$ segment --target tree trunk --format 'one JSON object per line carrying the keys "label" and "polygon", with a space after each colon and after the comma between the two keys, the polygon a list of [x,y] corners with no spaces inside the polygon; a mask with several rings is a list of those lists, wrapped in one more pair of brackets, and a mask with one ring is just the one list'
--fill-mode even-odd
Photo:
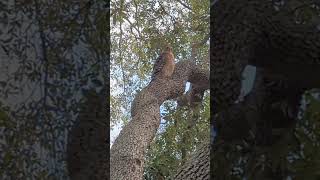
{"label": "tree trunk", "polygon": [[99,95],[92,90],[86,97],[86,102],[82,105],[80,113],[75,123],[68,136],[67,153],[67,165],[69,176],[71,180],[89,180],[87,179],[97,180],[108,179],[108,175],[109,163],[107,153],[108,146],[107,139],[108,135],[107,134],[108,130],[107,123],[105,119],[106,115],[106,91],[103,89]]}
{"label": "tree trunk", "polygon": [[208,180],[210,179],[209,170],[210,172],[210,166],[209,162],[210,156],[209,139],[202,144],[199,148],[188,160],[177,172],[174,178],[176,180],[191,180],[195,179]]}

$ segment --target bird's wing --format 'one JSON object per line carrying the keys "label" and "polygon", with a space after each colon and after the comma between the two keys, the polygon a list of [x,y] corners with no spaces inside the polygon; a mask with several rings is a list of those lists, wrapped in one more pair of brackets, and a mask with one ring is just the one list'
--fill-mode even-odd
{"label": "bird's wing", "polygon": [[159,73],[163,67],[165,63],[164,61],[165,59],[164,60],[165,56],[165,53],[161,53],[160,55],[156,60],[153,67],[152,77],[152,81],[154,79],[157,74],[159,74]]}

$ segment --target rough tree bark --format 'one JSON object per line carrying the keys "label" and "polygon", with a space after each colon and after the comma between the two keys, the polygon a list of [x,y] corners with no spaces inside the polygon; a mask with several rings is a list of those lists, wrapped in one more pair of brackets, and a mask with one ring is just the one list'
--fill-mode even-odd
{"label": "rough tree bark", "polygon": [[202,92],[207,89],[209,89],[209,72],[202,69],[190,61],[181,61],[176,64],[176,67],[171,79],[163,79],[159,78],[154,80],[140,92],[136,96],[132,104],[131,115],[132,119],[122,130],[112,146],[110,155],[111,173],[111,179],[119,179],[124,180],[128,179],[133,180],[142,179],[143,176],[144,160],[145,153],[147,148],[153,139],[160,124],[160,105],[166,100],[173,99],[183,95],[186,83],[189,82],[195,85],[195,91]]}
{"label": "rough tree bark", "polygon": [[209,140],[206,140],[192,156],[188,160],[182,167],[180,167],[176,174],[174,178],[176,180],[195,180],[193,179],[209,180],[210,178],[210,172],[209,174],[210,168],[210,151]]}

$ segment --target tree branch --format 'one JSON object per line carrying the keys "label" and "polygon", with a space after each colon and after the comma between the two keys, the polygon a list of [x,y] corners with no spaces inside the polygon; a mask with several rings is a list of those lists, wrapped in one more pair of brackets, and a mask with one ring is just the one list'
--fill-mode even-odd
{"label": "tree branch", "polygon": [[150,84],[137,94],[132,104],[131,114],[132,120],[123,128],[111,149],[110,164],[111,162],[111,179],[142,179],[143,176],[144,160],[145,153],[147,148],[153,139],[160,124],[160,105],[166,100],[176,98],[183,95],[186,82],[188,81],[196,85],[197,88],[202,89],[209,89],[209,72],[202,69],[191,61],[181,61],[176,64],[176,68],[171,79],[163,79],[159,78],[149,83]]}
{"label": "tree branch", "polygon": [[177,2],[178,2],[183,6],[188,9],[192,11],[192,8],[180,0],[177,0]]}

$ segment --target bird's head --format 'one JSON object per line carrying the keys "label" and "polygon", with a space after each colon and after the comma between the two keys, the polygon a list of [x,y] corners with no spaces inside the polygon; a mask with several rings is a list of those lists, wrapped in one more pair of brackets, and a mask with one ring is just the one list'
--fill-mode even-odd
{"label": "bird's head", "polygon": [[172,48],[168,43],[165,47],[165,51],[172,51]]}

